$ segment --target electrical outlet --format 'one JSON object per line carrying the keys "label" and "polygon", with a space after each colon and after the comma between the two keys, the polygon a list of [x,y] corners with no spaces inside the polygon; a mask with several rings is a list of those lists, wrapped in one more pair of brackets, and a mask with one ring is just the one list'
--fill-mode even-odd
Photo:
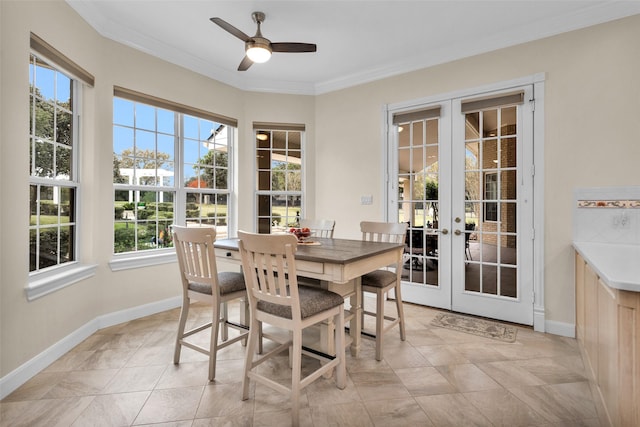
{"label": "electrical outlet", "polygon": [[373,201],[372,199],[373,199],[372,195],[365,195],[361,196],[361,205],[372,205]]}

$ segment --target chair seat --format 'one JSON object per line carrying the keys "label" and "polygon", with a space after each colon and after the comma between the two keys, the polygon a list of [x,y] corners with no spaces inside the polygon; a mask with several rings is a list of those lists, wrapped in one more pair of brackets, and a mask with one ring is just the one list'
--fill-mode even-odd
{"label": "chair seat", "polygon": [[[236,292],[246,290],[243,273],[235,272],[220,272],[218,275],[218,282],[220,291],[220,295],[230,294]],[[211,286],[207,284],[195,283],[191,282],[188,287],[190,290],[201,293],[210,295],[212,294],[212,290]]]}
{"label": "chair seat", "polygon": [[392,284],[396,281],[397,277],[396,273],[391,271],[385,270],[378,270],[366,274],[362,276],[362,286],[367,286],[371,287],[384,288]]}
{"label": "chair seat", "polygon": [[[305,286],[299,286],[298,289],[300,299],[301,313],[301,318],[304,319],[319,313],[344,304],[344,298],[338,294],[327,290]],[[258,301],[257,308],[261,311],[283,318],[292,319],[291,307],[263,301]]]}

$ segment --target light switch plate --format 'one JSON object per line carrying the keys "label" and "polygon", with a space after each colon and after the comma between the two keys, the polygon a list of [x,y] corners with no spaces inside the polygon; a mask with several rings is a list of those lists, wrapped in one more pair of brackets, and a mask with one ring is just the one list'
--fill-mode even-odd
{"label": "light switch plate", "polygon": [[361,205],[370,205],[373,203],[373,199],[372,195],[364,195],[362,196],[361,197]]}

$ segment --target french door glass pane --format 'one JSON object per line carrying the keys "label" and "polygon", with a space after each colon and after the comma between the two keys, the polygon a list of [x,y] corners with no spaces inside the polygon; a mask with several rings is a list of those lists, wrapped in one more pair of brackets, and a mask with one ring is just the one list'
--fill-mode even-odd
{"label": "french door glass pane", "polygon": [[438,226],[439,202],[438,188],[439,180],[439,125],[439,119],[435,118],[406,123],[398,125],[398,166],[399,192],[398,215],[399,221],[408,223],[409,227],[406,240],[403,269],[403,278],[413,283],[434,286],[439,285],[438,272]]}
{"label": "french door glass pane", "polygon": [[499,108],[466,114],[465,146],[466,150],[465,171],[465,203],[466,207],[465,230],[465,291],[514,298],[518,296],[516,279],[517,273],[516,247],[517,243],[517,141],[516,130],[517,106]]}

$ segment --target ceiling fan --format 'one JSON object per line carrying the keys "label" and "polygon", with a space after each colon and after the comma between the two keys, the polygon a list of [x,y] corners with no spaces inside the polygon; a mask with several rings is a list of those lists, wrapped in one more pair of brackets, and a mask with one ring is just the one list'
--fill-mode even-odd
{"label": "ceiling fan", "polygon": [[267,61],[270,57],[272,52],[293,53],[316,52],[317,48],[316,44],[293,42],[281,42],[273,43],[262,35],[260,28],[261,24],[265,19],[265,14],[262,12],[252,12],[253,21],[257,24],[257,31],[255,35],[251,37],[219,17],[210,18],[211,21],[219,26],[223,29],[245,42],[245,56],[238,67],[238,71],[245,71],[254,63],[262,63]]}

